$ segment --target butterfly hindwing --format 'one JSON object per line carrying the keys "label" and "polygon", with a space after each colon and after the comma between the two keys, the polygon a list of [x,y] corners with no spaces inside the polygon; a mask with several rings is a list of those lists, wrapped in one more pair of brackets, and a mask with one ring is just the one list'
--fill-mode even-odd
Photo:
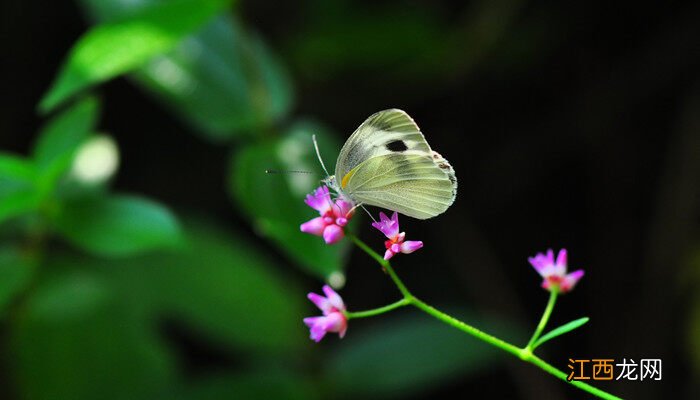
{"label": "butterfly hindwing", "polygon": [[411,154],[390,154],[371,158],[360,164],[347,183],[345,190],[354,201],[376,206],[395,211],[405,215],[420,219],[427,219],[442,213],[453,203],[455,197],[456,179],[453,183],[448,174],[438,167],[430,156]]}

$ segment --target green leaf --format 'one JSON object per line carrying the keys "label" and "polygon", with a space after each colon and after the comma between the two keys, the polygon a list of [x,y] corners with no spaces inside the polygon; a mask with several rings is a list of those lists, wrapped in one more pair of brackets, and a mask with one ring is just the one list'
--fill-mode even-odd
{"label": "green leaf", "polygon": [[184,40],[175,50],[155,58],[135,74],[136,80],[172,109],[177,116],[184,118],[210,139],[223,140],[244,134],[259,135],[288,114],[292,101],[291,85],[286,73],[259,37],[245,31],[232,16],[219,16],[200,32]]}
{"label": "green leaf", "polygon": [[105,256],[124,256],[152,250],[177,244],[180,239],[180,227],[174,215],[164,206],[147,199],[131,196],[120,195],[108,197],[96,197],[66,202],[54,221],[56,229],[68,240],[75,245],[93,254]]}
{"label": "green leaf", "polygon": [[118,399],[149,398],[155,392],[168,385],[174,374],[172,360],[146,326],[120,305],[108,283],[94,274],[84,270],[65,271],[56,269],[51,264],[52,273],[47,275],[35,289],[34,296],[29,299],[19,320],[14,324],[9,348],[14,362],[13,369],[22,398],[40,399]]}
{"label": "green leaf", "polygon": [[580,327],[585,324],[589,321],[589,317],[582,317],[584,318],[577,319],[570,322],[552,330],[538,339],[533,346],[533,350],[542,344],[554,338],[564,334]]}
{"label": "green leaf", "polygon": [[28,285],[34,272],[35,266],[35,262],[26,255],[22,254],[17,248],[6,246],[0,247],[0,312],[3,312],[16,296],[24,290]]}
{"label": "green leaf", "polygon": [[[154,58],[133,74],[135,81],[152,93],[174,111],[175,115],[184,119],[209,138],[215,140],[223,140],[244,134],[251,135],[260,133],[287,115],[292,103],[292,91],[288,74],[258,35],[247,31],[237,18],[227,15],[220,15],[208,23],[199,31],[192,34],[178,44],[173,50]],[[138,0],[126,2],[115,0],[80,0],[82,4],[95,21],[106,22],[117,20],[133,14],[152,4],[154,0]]]}
{"label": "green leaf", "polygon": [[9,154],[4,153],[0,153],[0,223],[1,223],[13,217],[30,212],[38,208],[40,203],[40,197],[36,189],[35,183],[37,174],[35,167],[29,160]]}
{"label": "green leaf", "polygon": [[96,26],[81,37],[71,50],[58,75],[51,87],[41,100],[39,107],[42,112],[48,112],[78,92],[88,87],[110,79],[138,68],[155,56],[170,50],[186,35],[198,28],[216,14],[222,11],[229,4],[230,0],[174,0],[156,4],[127,19]]}
{"label": "green leaf", "polygon": [[163,252],[105,265],[105,273],[120,283],[124,294],[134,302],[134,307],[140,307],[155,319],[161,319],[165,316],[180,322],[222,344],[259,352],[276,353],[297,349],[306,342],[306,330],[302,322],[306,301],[303,291],[296,289],[294,284],[280,274],[256,247],[239,235],[234,235],[201,223],[186,224],[187,246],[176,251]]}
{"label": "green leaf", "polygon": [[84,143],[94,129],[99,117],[99,101],[93,97],[87,97],[75,103],[69,108],[50,120],[42,129],[33,150],[33,157],[39,173],[39,186],[44,194],[51,192],[57,181],[69,168],[80,145]]}
{"label": "green leaf", "polygon": [[[348,248],[347,240],[333,245],[326,245],[321,238],[300,232],[299,225],[319,215],[304,203],[305,196],[321,185],[320,178],[325,175],[322,171],[315,154],[311,138],[311,134],[316,134],[323,155],[329,160],[337,155],[340,147],[337,142],[320,127],[309,123],[299,123],[292,128],[286,137],[246,147],[237,152],[232,159],[228,185],[230,193],[240,206],[251,218],[257,232],[262,236],[270,239],[293,260],[308,271],[317,276],[327,279],[333,272],[343,272],[343,256]],[[267,169],[286,171],[291,170],[301,170],[314,172],[314,174],[296,174],[292,173],[266,174]]]}
{"label": "green leaf", "polygon": [[93,131],[99,117],[100,105],[98,100],[94,97],[86,97],[74,103],[67,109],[50,120],[42,129],[33,149],[33,157],[38,167],[42,169],[48,168],[51,164],[64,157],[66,153],[73,153],[88,137],[89,133]]}
{"label": "green leaf", "polygon": [[347,398],[412,396],[449,381],[454,381],[471,373],[492,368],[500,356],[499,352],[486,344],[475,340],[462,332],[424,315],[412,314],[388,317],[366,329],[362,330],[363,320],[352,320],[349,333],[333,354],[326,357],[328,363],[322,367],[329,386],[336,393],[341,393]]}

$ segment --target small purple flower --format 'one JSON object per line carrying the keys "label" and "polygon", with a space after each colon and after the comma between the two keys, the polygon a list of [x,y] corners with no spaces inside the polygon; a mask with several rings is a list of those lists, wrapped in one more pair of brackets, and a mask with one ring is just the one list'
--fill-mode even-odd
{"label": "small purple flower", "polygon": [[334,332],[338,333],[340,338],[343,338],[347,329],[347,320],[344,314],[345,306],[341,297],[329,286],[326,285],[322,287],[326,297],[314,293],[309,293],[307,297],[323,312],[323,316],[303,318],[304,323],[310,328],[310,338],[318,343],[328,332]]}
{"label": "small purple flower", "polygon": [[566,249],[561,249],[558,254],[555,261],[553,249],[549,249],[546,254],[539,253],[534,257],[528,259],[530,263],[543,278],[542,287],[550,292],[553,288],[557,288],[562,293],[570,292],[584,274],[584,270],[578,270],[567,274],[567,253]]}
{"label": "small purple flower", "polygon": [[423,241],[405,241],[405,232],[399,233],[398,213],[394,212],[390,220],[383,212],[380,212],[380,221],[372,223],[372,226],[381,231],[389,240],[385,241],[386,252],[383,259],[388,260],[396,254],[400,253],[409,254],[423,247]]}
{"label": "small purple flower", "polygon": [[321,186],[311,194],[306,196],[305,203],[319,212],[320,216],[302,224],[300,228],[302,232],[308,233],[322,237],[327,244],[334,244],[341,240],[344,236],[344,228],[354,213],[353,203],[339,198],[334,203],[330,196],[329,189],[325,186]]}

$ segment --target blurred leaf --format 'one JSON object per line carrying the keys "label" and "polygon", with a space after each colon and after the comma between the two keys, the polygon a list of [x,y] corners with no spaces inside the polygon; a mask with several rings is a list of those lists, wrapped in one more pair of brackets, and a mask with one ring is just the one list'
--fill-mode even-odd
{"label": "blurred leaf", "polygon": [[66,202],[55,220],[56,229],[67,239],[77,246],[96,255],[111,256],[124,256],[177,244],[180,238],[180,227],[175,217],[167,208],[153,201],[133,196],[120,195],[107,197],[96,197]]}
{"label": "blurred leaf", "polygon": [[[379,397],[401,397],[409,394],[413,396],[417,393],[477,371],[491,368],[500,357],[498,351],[462,332],[423,315],[414,314],[409,316],[393,317],[387,318],[365,330],[355,332],[352,323],[348,335],[334,353],[327,357],[327,364],[323,367],[329,387],[333,388],[334,393],[342,393],[346,398]],[[353,321],[354,325],[362,321]]]}
{"label": "blurred leaf", "polygon": [[533,350],[542,344],[552,339],[569,332],[580,327],[585,324],[589,321],[589,317],[584,317],[570,322],[552,330],[546,334],[540,337],[537,341],[533,346]]}
{"label": "blurred leaf", "polygon": [[[202,30],[189,36],[169,52],[155,57],[135,73],[136,81],[153,93],[175,111],[176,115],[184,118],[212,139],[224,139],[243,134],[254,134],[270,126],[288,113],[292,102],[292,90],[287,73],[258,36],[245,30],[236,18],[229,15],[221,15],[204,26]],[[155,0],[138,0],[127,2],[116,0],[81,0],[82,5],[95,21],[108,22],[131,15],[152,4]]]}
{"label": "blurred leaf", "polygon": [[[320,127],[309,123],[299,123],[292,128],[286,137],[243,148],[234,155],[231,165],[228,184],[230,193],[247,214],[251,216],[255,228],[260,235],[269,238],[297,263],[313,274],[327,279],[330,274],[342,271],[343,255],[347,250],[347,240],[331,246],[326,245],[321,238],[301,232],[299,226],[304,222],[318,216],[316,211],[307,206],[303,201],[306,195],[321,184],[320,178],[325,176],[317,160],[312,142],[311,135],[315,133],[322,153],[327,163],[337,155],[340,147],[336,141]],[[291,173],[265,174],[268,169],[284,171],[291,170],[311,171],[315,174],[295,174]]]}
{"label": "blurred leaf", "polygon": [[108,286],[96,276],[76,271],[72,271],[54,275],[43,284],[42,288],[31,296],[28,313],[30,317],[37,320],[62,322],[74,319],[78,319],[95,312],[107,302],[113,294]]}
{"label": "blurred leaf", "polygon": [[39,168],[46,168],[67,153],[72,153],[79,147],[96,125],[99,115],[99,101],[94,97],[87,97],[76,102],[60,114],[51,119],[42,129],[33,150],[33,158]]}
{"label": "blurred leaf", "polygon": [[11,347],[15,363],[13,370],[16,375],[23,398],[40,399],[121,399],[148,398],[168,382],[173,373],[172,361],[141,322],[135,319],[118,304],[107,283],[85,271],[74,271],[66,273],[53,269],[53,273],[40,283],[33,298],[27,303],[26,312],[14,327]]}
{"label": "blurred leaf", "polygon": [[15,296],[23,291],[29,283],[34,272],[35,263],[26,256],[22,255],[16,248],[5,246],[0,248],[0,312],[4,311],[5,307],[13,300]]}
{"label": "blurred leaf", "polygon": [[177,115],[185,118],[210,138],[220,140],[243,134],[258,135],[288,113],[292,100],[291,86],[286,73],[259,37],[246,32],[232,16],[220,16],[198,33],[186,39],[172,52],[155,58],[135,74],[136,80],[169,105]]}
{"label": "blurred leaf", "polygon": [[186,35],[196,29],[217,13],[223,10],[229,4],[230,0],[175,0],[152,5],[127,19],[97,26],[93,28],[81,37],[71,50],[51,88],[44,96],[40,103],[39,107],[42,112],[50,111],[76,93],[88,87],[131,71],[141,66],[154,56],[169,51]]}
{"label": "blurred leaf", "polygon": [[53,189],[57,179],[69,168],[76,152],[80,146],[88,137],[96,125],[99,115],[99,101],[93,97],[87,97],[75,103],[69,108],[49,121],[43,128],[33,149],[33,156],[38,170],[41,190],[45,193]]}
{"label": "blurred leaf", "polygon": [[270,373],[267,371],[258,373],[250,373],[228,376],[217,376],[199,380],[173,392],[169,399],[176,400],[199,400],[240,399],[287,399],[312,400],[318,398],[315,389],[309,381],[297,376],[289,374]]}
{"label": "blurred leaf", "polygon": [[40,199],[35,187],[36,175],[36,170],[34,166],[30,161],[23,158],[8,154],[0,153],[0,223],[10,218],[33,210],[39,207]]}
{"label": "blurred leaf", "polygon": [[294,290],[294,284],[278,275],[264,256],[242,237],[221,231],[199,223],[187,226],[187,247],[176,251],[154,254],[129,260],[117,265],[107,265],[106,272],[119,280],[126,295],[147,313],[153,314],[160,319],[164,316],[173,318],[226,344],[259,351],[276,352],[299,348],[305,341],[305,328],[302,322],[305,298],[300,290]]}

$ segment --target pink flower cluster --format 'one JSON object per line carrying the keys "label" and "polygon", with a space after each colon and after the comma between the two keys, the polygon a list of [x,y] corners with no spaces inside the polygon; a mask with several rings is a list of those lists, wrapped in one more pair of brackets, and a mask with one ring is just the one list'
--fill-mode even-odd
{"label": "pink flower cluster", "polygon": [[321,186],[315,190],[313,194],[307,195],[305,203],[319,212],[320,216],[313,219],[305,223],[300,226],[301,231],[307,233],[322,237],[327,244],[334,244],[341,240],[344,236],[344,228],[354,213],[354,205],[350,202],[342,199],[332,200],[330,196],[329,189],[325,186]]}
{"label": "pink flower cluster", "polygon": [[389,239],[385,241],[385,246],[386,250],[383,259],[388,260],[399,253],[409,254],[423,247],[423,241],[405,241],[405,232],[399,232],[398,214],[394,212],[390,220],[383,212],[380,212],[380,221],[372,223],[372,226],[379,230]]}
{"label": "pink flower cluster", "polygon": [[578,270],[567,274],[567,249],[560,249],[555,261],[553,249],[549,249],[546,254],[539,253],[534,257],[528,259],[530,263],[543,278],[542,287],[549,291],[556,289],[561,293],[565,293],[571,291],[584,274],[584,270]]}
{"label": "pink flower cluster", "polygon": [[325,285],[323,289],[325,297],[315,293],[309,293],[307,297],[323,312],[323,316],[303,318],[304,323],[310,328],[310,338],[318,343],[328,332],[333,332],[338,333],[340,338],[343,338],[347,329],[347,319],[344,314],[345,309],[345,305],[341,297],[329,286]]}

